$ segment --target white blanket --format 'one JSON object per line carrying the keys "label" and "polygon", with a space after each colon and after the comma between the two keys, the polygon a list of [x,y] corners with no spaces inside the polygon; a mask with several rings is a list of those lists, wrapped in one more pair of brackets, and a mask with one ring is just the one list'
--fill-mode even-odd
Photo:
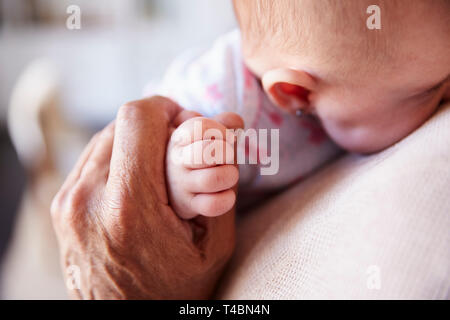
{"label": "white blanket", "polygon": [[318,298],[345,299],[349,298],[366,299],[380,298],[393,299],[450,299],[450,104],[447,104],[423,126],[402,141],[381,153],[370,156],[347,155],[310,178],[242,218],[238,226],[237,249],[229,269],[220,286],[218,297],[232,299],[305,299]]}

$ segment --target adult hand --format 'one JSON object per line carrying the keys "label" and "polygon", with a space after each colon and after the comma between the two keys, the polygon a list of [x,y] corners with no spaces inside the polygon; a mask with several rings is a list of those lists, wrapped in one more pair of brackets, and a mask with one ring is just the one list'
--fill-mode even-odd
{"label": "adult hand", "polygon": [[174,123],[191,116],[172,101],[162,97],[153,97],[147,99],[131,102],[121,107],[115,121],[93,137],[53,201],[51,210],[53,223],[59,243],[63,270],[68,282],[74,282],[75,289],[69,291],[72,297],[106,299],[201,299],[211,297],[216,283],[232,253],[235,240],[234,211],[215,218],[198,217],[192,220],[180,220],[169,205],[166,189],[164,164],[166,147]]}

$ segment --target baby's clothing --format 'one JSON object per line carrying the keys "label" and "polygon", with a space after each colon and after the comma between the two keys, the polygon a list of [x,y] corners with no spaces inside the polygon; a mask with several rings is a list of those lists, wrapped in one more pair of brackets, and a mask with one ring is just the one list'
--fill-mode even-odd
{"label": "baby's clothing", "polygon": [[[169,68],[161,83],[155,90],[147,91],[145,95],[156,94],[169,97],[185,109],[196,111],[207,117],[212,117],[226,111],[235,112],[243,118],[245,125],[245,129],[268,129],[268,142],[270,146],[270,129],[279,129],[279,168],[278,173],[271,175],[261,175],[260,169],[270,165],[254,164],[247,164],[240,165],[240,195],[255,196],[261,194],[278,190],[302,179],[308,174],[338,154],[340,149],[329,139],[317,121],[307,117],[298,117],[285,113],[272,103],[263,90],[259,81],[244,65],[240,45],[240,30],[234,30],[218,39],[208,51],[190,51],[177,58]],[[257,151],[258,145],[250,144],[246,150],[246,155],[252,151]]]}

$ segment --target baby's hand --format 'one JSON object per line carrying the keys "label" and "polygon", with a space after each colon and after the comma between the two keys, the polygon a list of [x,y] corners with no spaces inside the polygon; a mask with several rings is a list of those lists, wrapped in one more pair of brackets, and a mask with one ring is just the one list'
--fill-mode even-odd
{"label": "baby's hand", "polygon": [[172,207],[181,218],[189,219],[199,215],[211,217],[221,215],[231,210],[235,203],[236,198],[235,189],[239,176],[238,169],[235,161],[234,134],[226,131],[227,127],[231,129],[243,128],[243,121],[239,116],[233,113],[223,113],[214,120],[202,117],[197,117],[184,121],[173,133],[168,146],[166,161],[167,182],[170,202]]}

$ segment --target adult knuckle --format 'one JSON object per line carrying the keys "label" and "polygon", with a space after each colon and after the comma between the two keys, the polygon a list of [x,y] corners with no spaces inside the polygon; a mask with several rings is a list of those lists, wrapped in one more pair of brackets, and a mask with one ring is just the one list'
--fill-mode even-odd
{"label": "adult knuckle", "polygon": [[165,106],[173,104],[174,102],[168,98],[163,96],[157,95],[156,95],[144,100],[139,100],[142,101],[146,101],[150,104],[148,105],[157,106]]}
{"label": "adult knuckle", "polygon": [[78,184],[72,188],[68,193],[64,202],[65,202],[64,210],[63,211],[69,216],[79,212],[84,205],[86,199],[83,190],[83,186],[79,184]]}
{"label": "adult knuckle", "polygon": [[128,102],[121,106],[119,109],[117,117],[118,121],[125,120],[140,118],[146,108],[145,104],[141,101],[137,100],[138,101],[134,101]]}

